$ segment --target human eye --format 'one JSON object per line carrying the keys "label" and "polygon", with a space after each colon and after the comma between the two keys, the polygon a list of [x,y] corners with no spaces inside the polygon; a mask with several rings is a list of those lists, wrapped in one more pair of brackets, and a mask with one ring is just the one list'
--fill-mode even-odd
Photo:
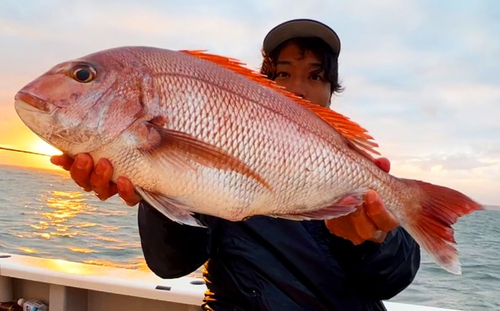
{"label": "human eye", "polygon": [[324,79],[322,75],[323,74],[311,74],[310,77],[311,80],[316,81],[323,81]]}
{"label": "human eye", "polygon": [[291,75],[287,72],[283,71],[280,71],[276,73],[276,78],[286,78],[290,76]]}

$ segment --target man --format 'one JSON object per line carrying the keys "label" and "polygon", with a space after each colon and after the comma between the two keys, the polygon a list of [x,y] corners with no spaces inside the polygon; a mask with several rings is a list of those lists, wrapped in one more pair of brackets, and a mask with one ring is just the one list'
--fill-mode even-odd
{"label": "man", "polygon": [[[411,283],[418,269],[420,260],[419,247],[403,229],[397,226],[397,221],[387,210],[376,193],[370,190],[364,197],[365,203],[350,215],[326,221],[292,221],[261,216],[241,222],[232,222],[206,215],[196,216],[208,228],[196,228],[178,224],[168,219],[144,202],[139,205],[139,227],[145,260],[152,271],[164,278],[179,277],[190,273],[205,263],[204,275],[208,289],[203,306],[205,310],[385,310],[380,300],[391,298]],[[292,20],[277,26],[264,39],[262,72],[290,91],[318,105],[329,106],[332,94],[341,89],[338,79],[338,57],[340,50],[340,42],[335,32],[324,24],[310,20]],[[67,157],[53,157],[52,162],[70,170],[72,178],[87,191],[94,190],[102,200],[117,192],[130,206],[140,201],[131,184],[126,178],[120,177],[116,185],[110,183],[112,167],[108,160],[101,159],[93,170],[93,161],[88,154],[77,155],[74,163]],[[389,161],[379,158],[378,164],[383,170],[389,171]]]}

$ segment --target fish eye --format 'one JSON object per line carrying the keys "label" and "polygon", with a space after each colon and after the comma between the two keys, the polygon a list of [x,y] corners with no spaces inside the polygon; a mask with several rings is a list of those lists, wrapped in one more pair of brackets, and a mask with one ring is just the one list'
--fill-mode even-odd
{"label": "fish eye", "polygon": [[71,69],[71,77],[78,82],[82,83],[86,83],[90,82],[95,79],[96,75],[96,73],[95,69],[88,65],[77,65]]}

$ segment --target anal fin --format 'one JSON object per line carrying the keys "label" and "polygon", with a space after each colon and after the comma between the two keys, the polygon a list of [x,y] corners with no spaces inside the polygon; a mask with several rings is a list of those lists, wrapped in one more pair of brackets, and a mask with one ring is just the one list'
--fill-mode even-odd
{"label": "anal fin", "polygon": [[363,197],[367,190],[366,188],[362,188],[347,194],[330,205],[320,209],[296,214],[274,215],[275,217],[298,221],[305,220],[322,220],[336,218],[347,215],[355,211],[357,206],[363,204]]}

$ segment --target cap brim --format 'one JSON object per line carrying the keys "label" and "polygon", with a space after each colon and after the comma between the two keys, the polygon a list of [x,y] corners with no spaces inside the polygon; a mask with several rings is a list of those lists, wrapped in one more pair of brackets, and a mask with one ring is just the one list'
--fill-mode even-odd
{"label": "cap brim", "polygon": [[263,43],[263,49],[266,54],[268,54],[285,41],[297,37],[317,37],[321,39],[330,46],[333,52],[338,55],[340,52],[340,39],[333,29],[324,24],[314,20],[306,19],[298,19],[285,22],[272,29],[266,36]]}

